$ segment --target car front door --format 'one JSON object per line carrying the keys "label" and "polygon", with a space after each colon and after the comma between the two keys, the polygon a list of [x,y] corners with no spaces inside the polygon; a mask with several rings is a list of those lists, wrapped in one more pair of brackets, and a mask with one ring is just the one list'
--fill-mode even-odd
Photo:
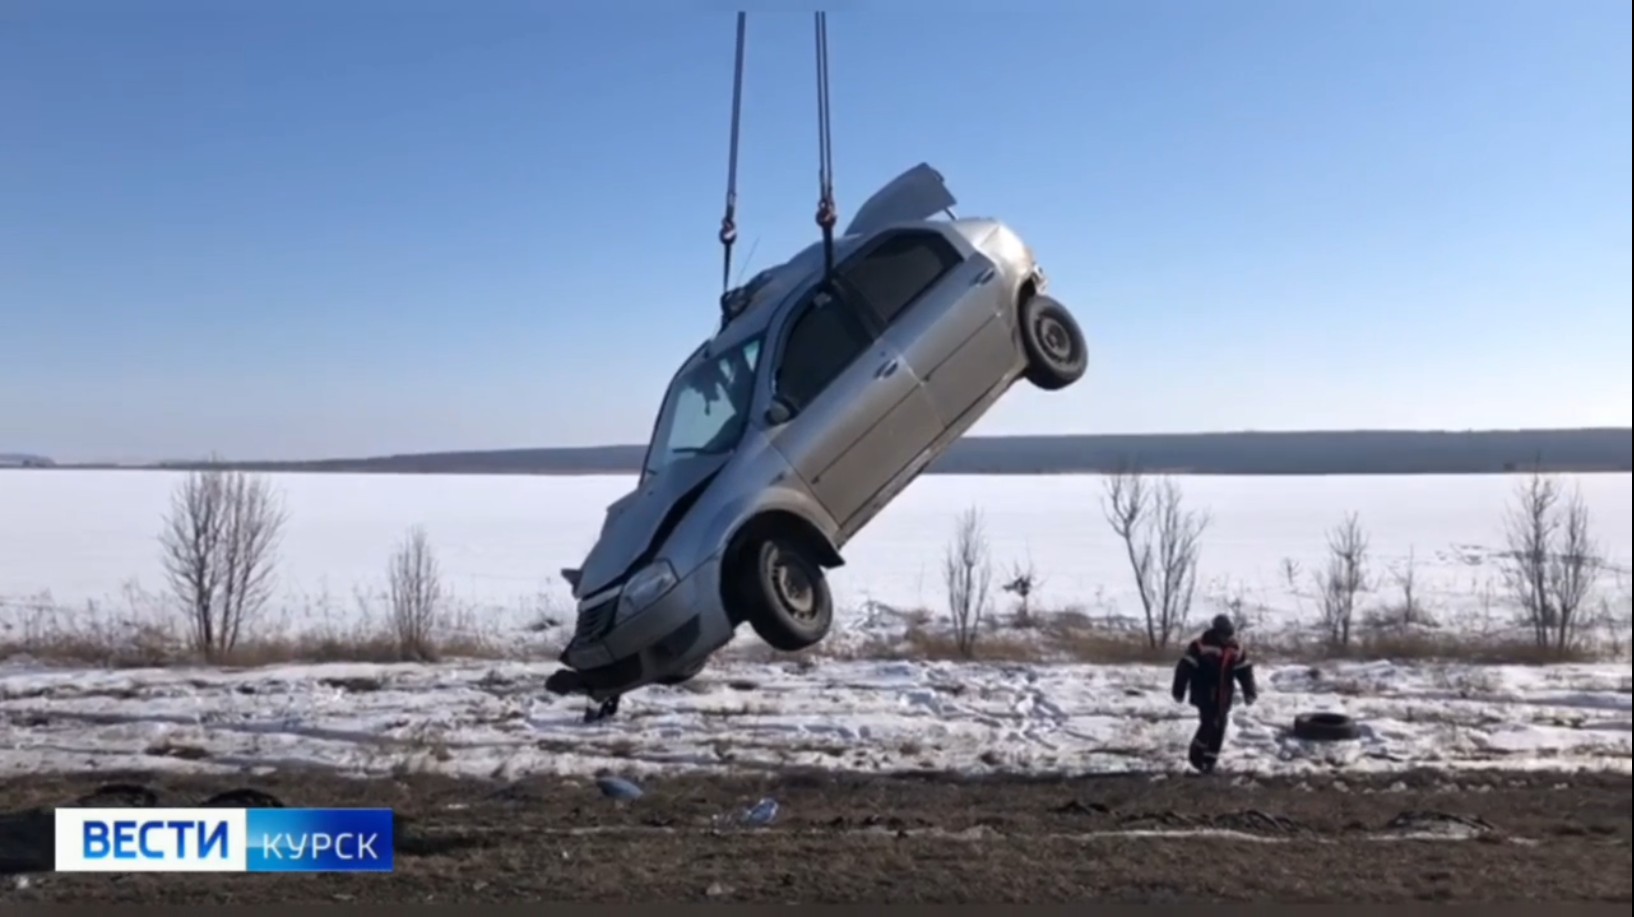
{"label": "car front door", "polygon": [[1011,328],[1003,313],[1002,284],[995,264],[958,233],[934,227],[917,227],[888,231],[839,265],[838,272],[867,304],[876,321],[885,327],[883,337],[895,345],[923,384],[943,427],[952,427],[991,390],[1015,362]]}
{"label": "car front door", "polygon": [[817,292],[791,312],[778,337],[771,379],[775,410],[788,410],[788,420],[771,426],[769,437],[841,529],[848,529],[847,522],[936,436],[941,427],[921,384],[894,344],[881,336],[882,326],[842,288]]}

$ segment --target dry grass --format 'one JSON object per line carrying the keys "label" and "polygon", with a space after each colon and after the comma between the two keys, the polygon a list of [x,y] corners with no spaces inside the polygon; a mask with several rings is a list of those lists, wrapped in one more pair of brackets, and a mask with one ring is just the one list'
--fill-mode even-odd
{"label": "dry grass", "polygon": [[[22,655],[42,662],[114,668],[146,668],[209,664],[230,668],[251,668],[277,665],[355,662],[380,663],[423,661],[425,647],[406,647],[389,616],[371,614],[353,615],[362,622],[346,626],[327,625],[301,630],[285,627],[276,632],[242,637],[232,648],[216,652],[208,661],[177,620],[152,613],[152,608],[127,597],[127,609],[121,614],[106,606],[90,605],[76,610],[41,601],[5,604],[0,639],[0,659]],[[516,636],[485,631],[466,617],[456,625],[427,637],[437,658],[499,659],[540,656],[555,652],[553,647],[519,641]],[[305,609],[309,620],[345,620],[343,611],[321,607]],[[358,596],[360,611],[365,610],[364,596]]]}
{"label": "dry grass", "polygon": [[[1110,664],[1166,663],[1174,661],[1176,651],[1150,648],[1143,637],[1125,632],[1046,623],[1031,631],[997,631],[985,635],[974,650],[973,661],[1020,663],[1060,662]],[[956,641],[949,635],[921,627],[909,629],[899,641],[877,641],[864,645],[856,655],[868,658],[929,660],[938,661],[964,658]]]}
{"label": "dry grass", "polygon": [[[895,627],[857,640],[839,632],[823,645],[803,653],[779,653],[747,634],[722,654],[723,659],[811,668],[826,660],[959,661],[1018,664],[1078,663],[1103,665],[1172,664],[1178,657],[1180,646],[1151,648],[1144,633],[1123,621],[1093,618],[1077,612],[1034,612],[1026,627],[992,621],[967,653],[951,629],[939,625],[932,614],[898,612]],[[73,611],[48,604],[11,604],[0,610],[0,659],[22,655],[44,662],[114,668],[159,667],[204,664],[204,660],[179,630],[137,613],[114,614],[110,608],[93,606]],[[1523,633],[1475,634],[1428,629],[1367,627],[1359,632],[1347,650],[1331,650],[1319,635],[1248,635],[1247,644],[1260,659],[1272,663],[1310,663],[1338,659],[1526,665],[1593,661],[1606,656],[1586,649],[1553,650],[1539,647]],[[360,620],[361,624],[247,637],[213,664],[237,669],[289,664],[422,662],[418,649],[409,655],[388,614],[360,615],[366,603],[360,595],[358,612],[330,609],[322,615],[305,608],[307,620]],[[431,639],[437,659],[553,659],[559,649],[534,635],[483,630],[468,612]]]}
{"label": "dry grass", "polygon": [[[145,668],[205,664],[203,655],[170,635],[154,630],[141,630],[131,639],[100,634],[63,633],[20,639],[0,639],[0,659],[23,655],[44,662],[76,664],[110,668]],[[420,660],[406,658],[395,635],[378,634],[353,636],[315,635],[244,640],[230,651],[219,654],[211,664],[228,668],[249,668],[302,663],[310,664],[351,662],[390,663]],[[439,658],[497,659],[514,658],[519,654],[515,646],[471,636],[453,636],[436,641]]]}
{"label": "dry grass", "polygon": [[1325,653],[1326,658],[1345,659],[1388,659],[1400,661],[1443,661],[1482,665],[1536,665],[1595,661],[1600,656],[1586,649],[1571,647],[1560,649],[1539,646],[1530,639],[1505,636],[1472,636],[1455,634],[1410,632],[1364,635],[1347,651],[1330,651]]}
{"label": "dry grass", "polygon": [[[839,659],[957,661],[1027,664],[1071,663],[1104,665],[1173,664],[1181,653],[1181,646],[1152,647],[1145,634],[1125,627],[1094,622],[1077,615],[1039,616],[1037,626],[1005,630],[995,628],[984,634],[971,655],[966,656],[954,634],[922,623],[909,624],[897,638],[875,637],[859,642],[831,644],[806,654],[763,654],[766,659],[795,659],[814,665],[814,658]],[[1333,660],[1390,660],[1404,662],[1442,662],[1478,665],[1533,665],[1592,661],[1605,657],[1585,649],[1552,650],[1538,647],[1523,635],[1486,636],[1429,631],[1371,631],[1357,635],[1348,649],[1335,649],[1318,637],[1303,638],[1293,635],[1246,640],[1256,657],[1270,663],[1309,663]]]}

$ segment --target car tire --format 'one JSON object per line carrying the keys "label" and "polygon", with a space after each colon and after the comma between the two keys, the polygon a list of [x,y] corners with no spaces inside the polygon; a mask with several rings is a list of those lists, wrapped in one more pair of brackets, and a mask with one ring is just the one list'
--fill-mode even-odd
{"label": "car tire", "polygon": [[1301,713],[1295,716],[1292,730],[1294,737],[1306,741],[1327,742],[1351,741],[1360,737],[1360,728],[1352,718],[1343,714],[1328,712]]}
{"label": "car tire", "polygon": [[761,639],[776,650],[790,652],[803,650],[821,641],[831,629],[833,614],[832,596],[821,566],[793,540],[775,535],[758,540],[743,554],[750,566],[745,570],[748,622]]}
{"label": "car tire", "polygon": [[1074,317],[1060,302],[1046,295],[1035,295],[1021,305],[1019,316],[1022,345],[1028,360],[1026,376],[1036,387],[1049,391],[1060,390],[1078,381],[1086,373],[1088,356],[1086,340]]}

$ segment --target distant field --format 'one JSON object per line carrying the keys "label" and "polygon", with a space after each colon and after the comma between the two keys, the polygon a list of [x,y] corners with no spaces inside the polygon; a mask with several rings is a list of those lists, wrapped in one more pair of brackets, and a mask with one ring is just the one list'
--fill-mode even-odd
{"label": "distant field", "polygon": [[[438,476],[281,474],[273,476],[291,514],[280,553],[281,603],[294,620],[309,612],[329,619],[357,612],[354,591],[380,587],[388,555],[410,525],[425,524],[452,593],[496,629],[533,624],[545,608],[564,616],[571,602],[557,571],[580,563],[597,536],[605,506],[634,485],[631,476]],[[1307,477],[1193,476],[1179,478],[1189,504],[1214,518],[1202,541],[1196,612],[1214,614],[1239,597],[1246,612],[1265,626],[1310,615],[1309,575],[1323,563],[1326,531],[1354,510],[1370,535],[1372,564],[1383,582],[1414,553],[1422,601],[1447,620],[1505,613],[1496,553],[1501,550],[1503,515],[1520,478],[1502,475]],[[847,564],[831,574],[844,628],[859,626],[869,602],[905,609],[945,607],[939,569],[957,514],[972,506],[982,509],[997,582],[1016,565],[1032,564],[1042,581],[1034,600],[1042,609],[1076,608],[1095,615],[1133,615],[1137,608],[1123,551],[1102,517],[1100,479],[1095,476],[940,476],[918,480],[845,550]],[[156,590],[162,582],[155,537],[179,472],[67,471],[0,475],[0,600],[48,593],[63,606],[98,601],[117,606],[128,582]],[[1595,534],[1615,571],[1605,581],[1607,600],[1626,606],[1631,553],[1631,474],[1572,475],[1592,509]],[[1302,571],[1290,589],[1286,561]]]}

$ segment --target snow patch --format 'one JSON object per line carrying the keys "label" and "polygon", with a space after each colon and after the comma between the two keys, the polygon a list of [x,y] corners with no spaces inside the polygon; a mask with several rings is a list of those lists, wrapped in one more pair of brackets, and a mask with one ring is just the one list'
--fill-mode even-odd
{"label": "snow patch", "polygon": [[[1192,710],[1168,698],[1168,666],[1039,666],[815,661],[798,664],[720,663],[686,686],[644,689],[626,698],[618,718],[585,725],[583,701],[547,695],[542,682],[554,666],[523,663],[286,666],[252,671],[193,669],[111,671],[0,665],[0,774],[142,768],[218,772],[304,766],[366,776],[407,770],[510,779],[529,774],[790,768],[1060,773],[1180,770],[1194,722]],[[1396,771],[1422,767],[1629,771],[1634,745],[1617,665],[1485,670],[1477,682],[1488,687],[1454,695],[1444,690],[1449,665],[1331,664],[1316,678],[1303,666],[1268,668],[1259,704],[1234,710],[1223,769],[1263,774]],[[1288,735],[1294,715],[1315,710],[1344,711],[1362,724],[1358,740],[1308,743]],[[1367,686],[1335,692],[1334,684]]]}

